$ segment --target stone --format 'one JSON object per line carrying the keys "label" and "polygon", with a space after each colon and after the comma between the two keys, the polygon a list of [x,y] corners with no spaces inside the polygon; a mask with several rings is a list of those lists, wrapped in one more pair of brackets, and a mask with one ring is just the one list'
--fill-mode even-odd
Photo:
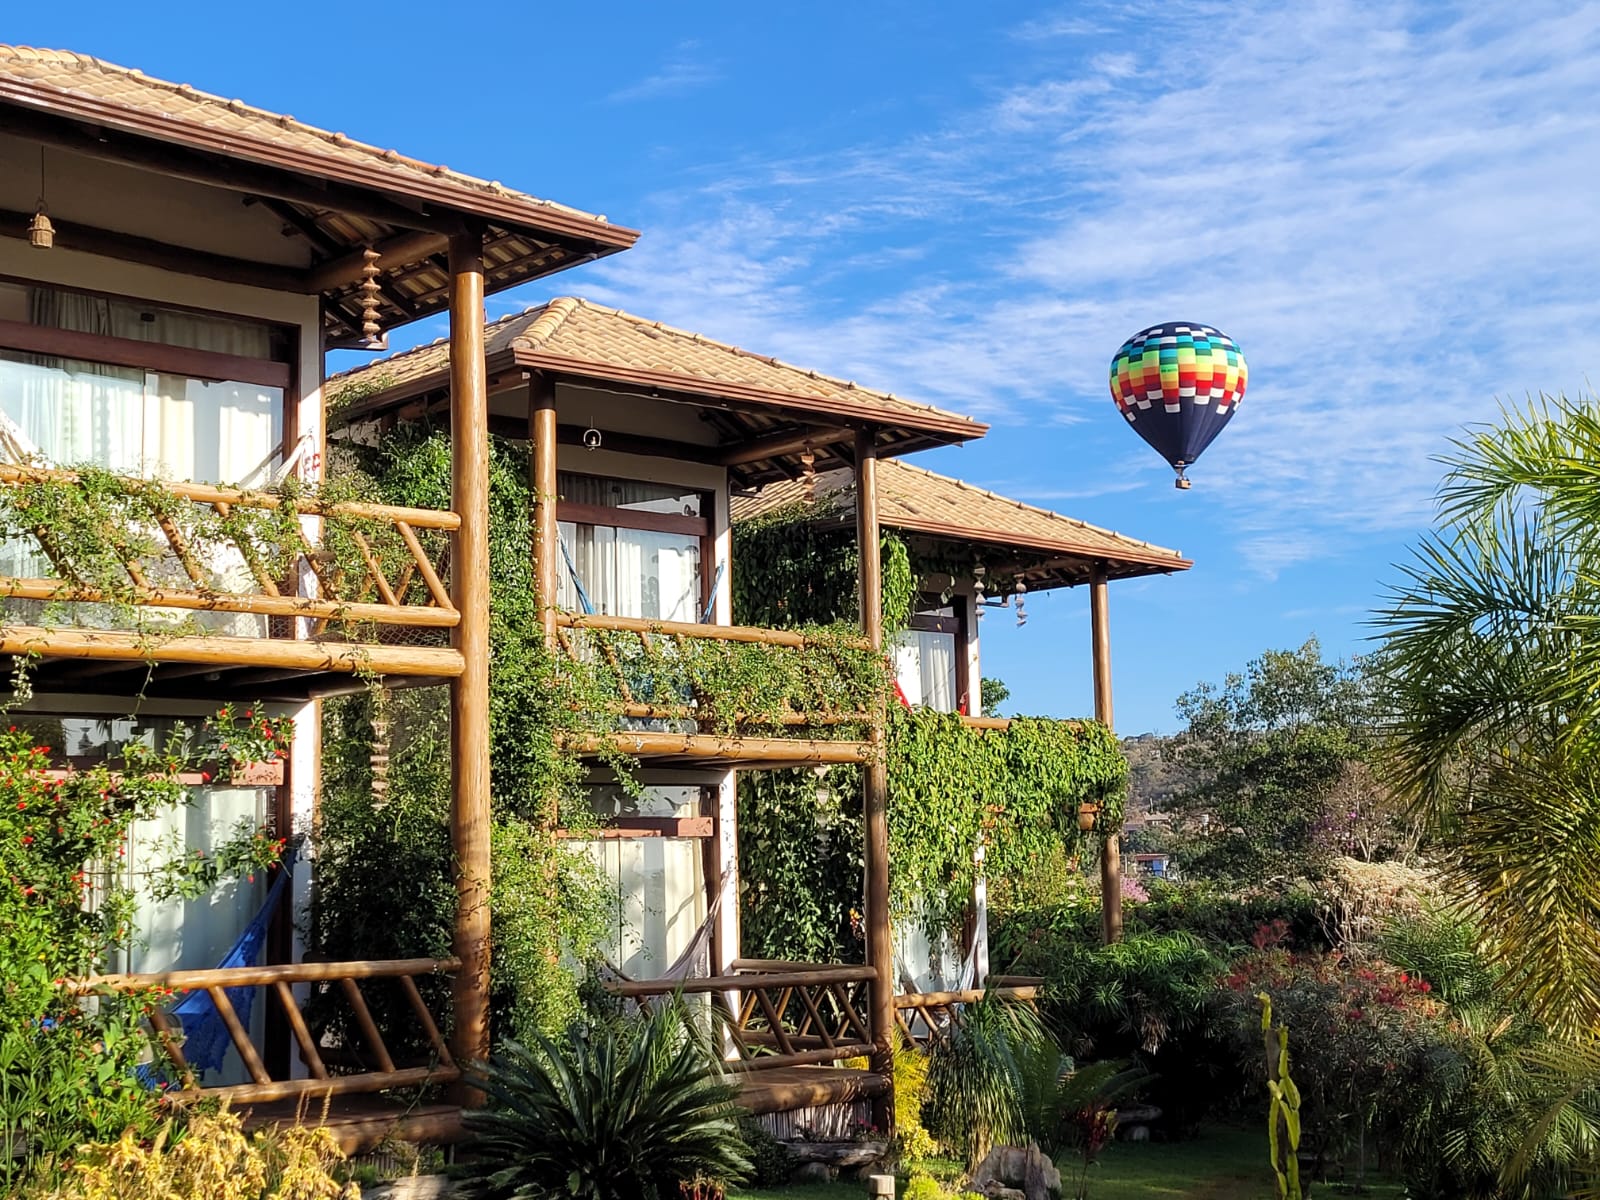
{"label": "stone", "polygon": [[1118,1134],[1124,1140],[1130,1142],[1148,1142],[1150,1138],[1150,1130],[1148,1125],[1140,1124],[1125,1126],[1118,1126]]}
{"label": "stone", "polygon": [[824,1183],[831,1182],[836,1176],[836,1170],[823,1162],[806,1162],[798,1166],[791,1174],[791,1182],[798,1183]]}
{"label": "stone", "polygon": [[892,1200],[895,1195],[895,1177],[891,1174],[879,1174],[867,1175],[866,1180],[868,1187],[868,1195],[875,1198],[882,1198],[886,1197]]}
{"label": "stone", "polygon": [[1057,1168],[1037,1147],[994,1147],[973,1174],[971,1185],[973,1190],[992,1196],[996,1195],[995,1187],[1014,1192],[1019,1188],[1023,1200],[1049,1200],[1061,1191],[1061,1177]]}

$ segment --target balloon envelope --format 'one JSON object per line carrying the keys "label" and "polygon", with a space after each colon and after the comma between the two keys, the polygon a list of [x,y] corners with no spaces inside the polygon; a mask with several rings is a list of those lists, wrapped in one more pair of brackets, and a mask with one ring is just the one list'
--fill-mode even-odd
{"label": "balloon envelope", "polygon": [[1245,391],[1248,370],[1242,352],[1230,338],[1213,327],[1191,322],[1170,322],[1141,331],[1126,341],[1111,360],[1110,391],[1119,409],[1138,433],[1179,472],[1181,487],[1183,468],[1194,462],[1232,417]]}

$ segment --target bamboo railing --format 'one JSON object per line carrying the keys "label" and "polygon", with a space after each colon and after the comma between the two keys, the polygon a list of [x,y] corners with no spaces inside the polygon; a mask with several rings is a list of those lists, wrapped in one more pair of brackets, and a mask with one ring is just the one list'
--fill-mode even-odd
{"label": "bamboo railing", "polygon": [[[103,989],[137,992],[159,989],[207,992],[250,1079],[249,1083],[203,1087],[183,1054],[181,1027],[160,1007],[150,1009],[149,1020],[154,1038],[181,1084],[172,1094],[184,1101],[207,1097],[243,1104],[360,1093],[451,1083],[461,1074],[417,985],[417,977],[453,973],[459,969],[459,959],[417,959],[338,962],[306,962],[288,965],[94,976],[74,982],[74,990],[84,995]],[[308,1078],[274,1080],[240,1019],[229,993],[242,988],[262,988],[277,1001],[294,1036]],[[337,992],[349,1007],[365,1053],[377,1067],[345,1073],[330,1073],[328,1062],[339,1048],[321,1044],[313,1035],[293,992],[296,984],[307,984],[324,993]],[[360,984],[377,980],[395,980],[431,1050],[433,1061],[426,1066],[397,1066],[372,1016]]]}
{"label": "bamboo railing", "polygon": [[[444,645],[460,619],[444,582],[459,516],[451,512],[349,502],[327,502],[191,483],[161,483],[126,478],[123,492],[73,511],[72,518],[100,525],[87,549],[43,522],[10,541],[50,568],[49,576],[0,575],[0,597],[45,605],[43,624],[7,624],[0,631],[0,654],[246,664],[306,670],[371,670],[379,673],[459,675],[459,657]],[[0,465],[0,489],[87,486],[75,472]],[[176,620],[180,613],[263,617],[259,634],[243,637],[186,628]],[[309,649],[246,647],[239,642],[363,643],[361,656]],[[164,617],[127,631],[126,620],[107,607]],[[311,521],[254,519],[286,508]],[[63,627],[49,613],[56,605],[72,605]],[[209,656],[198,642],[215,643]]]}
{"label": "bamboo railing", "polygon": [[947,1037],[951,1029],[962,1023],[964,1006],[983,999],[986,994],[1026,1005],[1036,1011],[1040,990],[1039,981],[1030,979],[1012,981],[1010,977],[991,977],[989,989],[966,989],[938,992],[898,994],[894,998],[895,1024],[906,1039],[914,1044],[928,1045]]}
{"label": "bamboo railing", "polygon": [[867,990],[875,972],[867,966],[736,960],[730,974],[684,980],[613,981],[605,986],[614,996],[641,1001],[674,995],[707,997],[710,1011],[733,1056],[733,1070],[754,1071],[837,1062],[871,1054],[873,1042]]}
{"label": "bamboo railing", "polygon": [[[553,617],[557,647],[569,661],[582,661],[599,670],[618,698],[608,707],[620,725],[614,732],[581,734],[568,740],[569,748],[589,755],[607,745],[636,756],[684,755],[710,761],[830,765],[871,761],[870,746],[864,739],[783,736],[782,730],[866,727],[874,721],[871,712],[840,705],[838,694],[819,678],[805,712],[792,708],[773,713],[736,712],[711,719],[718,696],[666,697],[639,696],[640,667],[676,656],[687,661],[695,643],[718,642],[770,647],[775,654],[809,652],[818,654],[871,652],[865,638],[820,638],[791,630],[556,612]],[[628,727],[628,722],[670,723],[671,729]],[[622,651],[611,637],[585,637],[593,633],[622,636]]]}

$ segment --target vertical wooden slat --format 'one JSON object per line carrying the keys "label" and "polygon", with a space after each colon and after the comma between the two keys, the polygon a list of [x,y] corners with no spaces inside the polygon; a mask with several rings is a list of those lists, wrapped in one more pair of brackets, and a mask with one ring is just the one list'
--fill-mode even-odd
{"label": "vertical wooden slat", "polygon": [[[452,1052],[462,1065],[487,1059],[490,1049],[489,1005],[490,935],[489,606],[489,473],[488,404],[484,333],[484,275],[481,233],[454,235],[449,241],[452,474],[452,507],[461,519],[451,566],[451,599],[461,618],[451,640],[463,659],[463,673],[451,683],[451,841],[455,864],[457,899],[452,953],[462,964],[454,978]],[[481,1104],[483,1096],[474,1089],[462,1089],[459,1098],[465,1104]]]}
{"label": "vertical wooden slat", "polygon": [[442,1065],[446,1067],[454,1067],[454,1060],[430,1012],[427,1007],[413,978],[407,974],[399,977],[401,985]]}
{"label": "vertical wooden slat", "polygon": [[[885,1094],[874,1101],[874,1123],[889,1136],[893,1136],[893,1082],[894,980],[889,908],[889,871],[887,805],[887,773],[884,758],[884,715],[880,707],[875,713],[870,736],[876,752],[864,771],[864,827],[865,909],[867,962],[875,969],[870,992],[871,1033],[874,1050],[869,1064],[889,1084]],[[857,519],[860,554],[860,603],[862,630],[873,651],[883,651],[881,540],[878,511],[877,454],[874,431],[867,429],[856,433]]]}
{"label": "vertical wooden slat", "polygon": [[162,1008],[155,1006],[150,1011],[150,1020],[164,1051],[178,1071],[181,1085],[184,1089],[194,1089],[197,1085],[194,1074],[182,1052],[178,1039],[174,1037],[168,1016]]}
{"label": "vertical wooden slat", "polygon": [[321,1079],[327,1078],[327,1072],[318,1052],[313,1038],[296,1003],[291,985],[280,979],[273,984],[285,1015],[301,1050],[302,1059],[313,1078]]}
{"label": "vertical wooden slat", "polygon": [[530,481],[534,499],[533,525],[535,578],[546,645],[553,650],[555,646],[555,615],[559,588],[560,554],[558,522],[557,445],[558,435],[554,380],[545,372],[535,372],[530,382],[529,405]]}
{"label": "vertical wooden slat", "polygon": [[338,981],[354,1013],[358,1027],[377,1061],[380,1072],[390,1073],[396,1070],[395,1066],[368,1007],[358,984],[354,979],[346,977]]}
{"label": "vertical wooden slat", "polygon": [[[1109,729],[1114,729],[1107,580],[1104,571],[1098,571],[1091,579],[1090,596],[1095,718]],[[1100,861],[1102,889],[1103,940],[1108,944],[1121,941],[1123,934],[1121,883],[1120,833],[1112,832],[1104,838]]]}
{"label": "vertical wooden slat", "polygon": [[272,1082],[259,1055],[242,1025],[223,986],[205,988],[215,1006],[252,1080],[259,1084]]}

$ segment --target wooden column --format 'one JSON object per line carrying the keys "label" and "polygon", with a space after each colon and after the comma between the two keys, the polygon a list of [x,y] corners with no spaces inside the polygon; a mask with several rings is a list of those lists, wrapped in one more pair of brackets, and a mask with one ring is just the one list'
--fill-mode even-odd
{"label": "wooden column", "polygon": [[[1104,572],[1097,571],[1090,582],[1090,598],[1095,719],[1114,731],[1107,582]],[[1120,835],[1114,832],[1104,839],[1101,858],[1103,937],[1106,944],[1121,941],[1122,933]]]}
{"label": "wooden column", "polygon": [[534,498],[533,524],[535,585],[539,593],[544,634],[547,647],[554,651],[556,643],[555,617],[559,584],[559,536],[557,522],[557,448],[558,434],[554,379],[544,372],[535,372],[530,384],[529,403],[530,482]]}
{"label": "wooden column", "polygon": [[[887,773],[884,758],[884,718],[880,708],[871,734],[874,750],[872,762],[864,769],[864,838],[866,950],[868,964],[874,968],[870,1000],[874,1050],[869,1065],[890,1080],[890,1092],[874,1102],[874,1123],[892,1137],[893,1107],[892,1091],[895,972],[889,909],[889,862],[887,809]],[[860,555],[860,601],[862,630],[873,649],[883,649],[882,576],[875,437],[871,429],[856,434],[857,518]]]}
{"label": "wooden column", "polygon": [[[489,750],[489,486],[487,388],[484,331],[484,282],[481,235],[456,235],[449,242],[452,472],[452,506],[463,522],[455,537],[450,573],[452,600],[461,617],[452,638],[464,661],[464,672],[451,684],[451,839],[456,871],[457,901],[452,953],[462,963],[453,981],[454,1016],[451,1051],[459,1064],[487,1059],[490,1047],[489,1019],[491,826]],[[481,1102],[481,1095],[466,1093],[462,1102]]]}

